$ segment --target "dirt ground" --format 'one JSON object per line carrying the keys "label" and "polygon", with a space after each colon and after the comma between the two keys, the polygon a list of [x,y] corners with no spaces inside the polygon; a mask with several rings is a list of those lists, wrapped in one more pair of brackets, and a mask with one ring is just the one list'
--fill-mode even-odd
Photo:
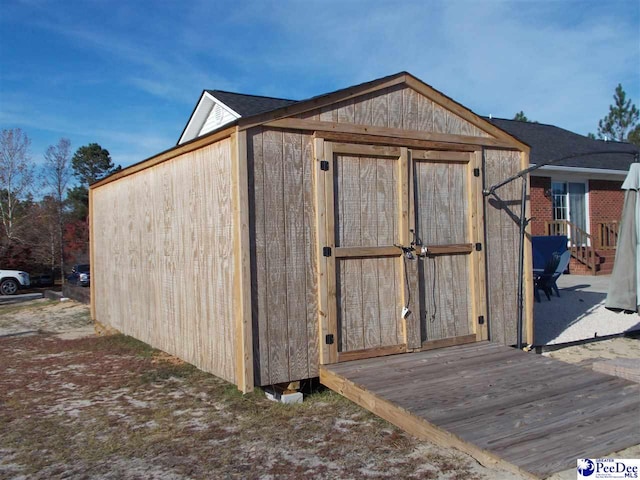
{"label": "dirt ground", "polygon": [[[96,337],[92,333],[87,306],[76,303],[39,300],[0,308],[0,478],[148,479],[271,478],[322,478],[519,479],[516,475],[482,466],[465,454],[413,438],[331,391],[323,390],[306,396],[303,404],[288,406],[268,401],[260,390],[243,397],[234,386],[126,336]],[[637,348],[638,340],[632,340],[629,349]]]}
{"label": "dirt ground", "polygon": [[70,338],[74,336],[85,336],[93,334],[94,330],[91,321],[88,306],[72,301],[56,302],[45,299],[39,299],[23,303],[0,305],[0,338],[7,335],[26,333],[51,333],[64,334],[65,338]]}
{"label": "dirt ground", "polygon": [[591,369],[593,362],[601,360],[609,360],[619,358],[640,358],[640,338],[632,338],[618,337],[615,338],[566,347],[559,350],[552,351],[543,354],[549,357],[586,367]]}

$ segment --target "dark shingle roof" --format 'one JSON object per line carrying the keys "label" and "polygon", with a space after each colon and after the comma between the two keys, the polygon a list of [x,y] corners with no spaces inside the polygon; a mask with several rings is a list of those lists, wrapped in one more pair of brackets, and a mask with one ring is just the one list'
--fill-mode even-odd
{"label": "dark shingle roof", "polygon": [[219,90],[206,90],[209,93],[239,114],[243,117],[251,116],[285,107],[299,102],[292,100],[269,97],[253,95],[242,94]]}
{"label": "dark shingle roof", "polygon": [[[554,165],[571,167],[605,169],[627,171],[634,160],[633,153],[640,152],[640,148],[628,143],[592,139],[555,126],[543,124],[484,117],[487,120],[531,147],[530,160],[531,164],[541,164],[559,158],[585,152],[609,152],[596,155],[592,154],[552,163]],[[616,153],[621,151],[630,153]]]}

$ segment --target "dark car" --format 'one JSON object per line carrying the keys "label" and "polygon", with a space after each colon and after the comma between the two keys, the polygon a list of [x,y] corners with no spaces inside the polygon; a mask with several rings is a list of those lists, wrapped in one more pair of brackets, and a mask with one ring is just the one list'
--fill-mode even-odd
{"label": "dark car", "polygon": [[67,278],[68,282],[73,285],[88,286],[90,285],[90,264],[78,264],[73,266],[71,274]]}
{"label": "dark car", "polygon": [[37,275],[31,276],[31,287],[48,287],[54,285],[54,280],[52,274],[43,274],[41,275]]}

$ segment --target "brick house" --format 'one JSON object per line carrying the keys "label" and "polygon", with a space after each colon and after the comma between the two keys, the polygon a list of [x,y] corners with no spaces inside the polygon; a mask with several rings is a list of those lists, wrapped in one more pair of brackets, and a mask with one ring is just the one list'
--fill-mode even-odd
{"label": "brick house", "polygon": [[532,165],[545,163],[561,158],[575,156],[542,167],[532,173],[530,181],[531,209],[531,231],[533,235],[567,234],[572,252],[570,272],[584,274],[608,274],[612,272],[618,227],[623,205],[624,193],[620,188],[639,148],[631,144],[619,142],[596,140],[550,125],[494,118],[490,121],[531,147],[530,161]]}

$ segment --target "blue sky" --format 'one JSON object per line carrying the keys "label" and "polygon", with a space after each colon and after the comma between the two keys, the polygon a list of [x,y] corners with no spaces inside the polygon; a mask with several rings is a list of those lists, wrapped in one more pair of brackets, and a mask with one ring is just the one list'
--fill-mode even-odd
{"label": "blue sky", "polygon": [[115,164],[130,165],[175,145],[203,88],[298,99],[302,99],[406,70],[479,114],[510,118],[521,109],[530,118],[584,134],[597,131],[597,121],[606,114],[616,85],[620,82],[636,105],[640,106],[640,1],[527,1],[472,0],[376,1],[353,0],[331,1],[204,1],[0,0],[0,129],[21,127],[32,140],[33,161],[40,161],[47,146],[66,136],[74,149],[95,141],[110,151]]}

